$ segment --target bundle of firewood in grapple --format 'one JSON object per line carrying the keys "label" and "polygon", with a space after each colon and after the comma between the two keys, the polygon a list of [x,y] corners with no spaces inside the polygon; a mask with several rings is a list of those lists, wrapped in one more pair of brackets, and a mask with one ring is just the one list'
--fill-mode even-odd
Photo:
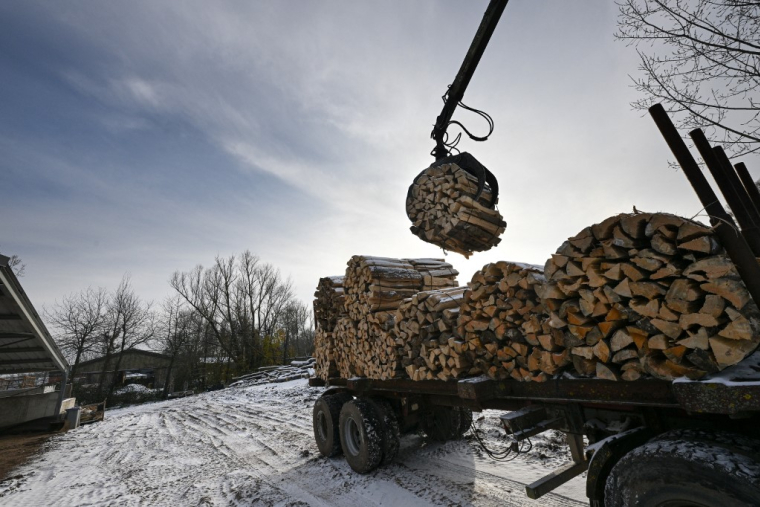
{"label": "bundle of firewood in grapple", "polygon": [[438,290],[420,292],[403,302],[396,312],[393,334],[401,361],[407,375],[413,380],[451,379],[481,372],[472,366],[474,355],[467,347],[465,342],[456,335],[457,322],[466,287],[457,287]]}
{"label": "bundle of firewood in grapple", "polygon": [[563,334],[552,330],[546,319],[546,311],[537,294],[544,281],[542,269],[536,266],[500,261],[485,266],[474,274],[465,295],[458,322],[458,334],[464,337],[469,351],[474,355],[474,365],[494,380],[510,378],[522,381],[545,381],[569,363],[569,354],[564,347]]}
{"label": "bundle of firewood in grapple", "polygon": [[334,341],[334,336],[332,331],[327,331],[321,327],[318,327],[315,334],[314,341],[315,374],[319,378],[326,380],[330,378],[338,376],[339,372],[336,359]]}
{"label": "bundle of firewood in grapple", "polygon": [[[449,264],[439,259],[399,259],[365,256],[355,256],[349,261],[344,281],[345,307],[350,323],[339,319],[334,338],[340,372],[351,371],[355,375],[379,379],[397,378],[404,373],[396,341],[391,333],[394,325],[393,313],[403,301],[421,291],[456,286],[457,271]],[[353,331],[356,336],[354,341],[345,335]],[[349,339],[350,346],[342,342]]]}
{"label": "bundle of firewood in grapple", "polygon": [[344,302],[343,276],[330,276],[319,279],[317,289],[314,294],[315,299],[313,304],[315,319],[320,329],[332,332],[339,318],[345,313]]}
{"label": "bundle of firewood in grapple", "polygon": [[478,187],[477,179],[454,163],[448,163],[427,169],[416,179],[410,188],[407,200],[407,213],[412,222],[411,231],[422,240],[436,245],[448,251],[458,252],[468,258],[473,252],[489,250],[500,242],[500,236],[506,228],[506,223],[500,213],[493,208],[491,189],[486,185],[481,194],[477,197]]}
{"label": "bundle of firewood in grapple", "polygon": [[758,346],[758,308],[751,299],[734,266],[712,234],[712,230],[699,223],[669,214],[638,213],[619,215],[587,228],[563,244],[546,264],[544,272],[548,282],[538,291],[550,315],[548,322],[552,328],[564,332],[564,346],[570,349],[574,369],[581,375],[612,379],[635,380],[646,374],[665,379],[684,377],[695,379],[738,363]]}

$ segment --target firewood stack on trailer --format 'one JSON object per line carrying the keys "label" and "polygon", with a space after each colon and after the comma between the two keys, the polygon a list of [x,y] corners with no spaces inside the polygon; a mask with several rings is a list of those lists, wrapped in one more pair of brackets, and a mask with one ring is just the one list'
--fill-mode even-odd
{"label": "firewood stack on trailer", "polygon": [[[349,261],[342,285],[345,295],[342,311],[333,312],[338,316],[332,329],[325,327],[323,331],[331,334],[331,339],[319,340],[323,350],[315,350],[315,356],[319,358],[331,356],[341,377],[363,376],[381,379],[396,378],[404,375],[404,366],[401,355],[404,347],[398,345],[392,333],[395,321],[394,313],[404,300],[422,291],[444,289],[456,286],[457,271],[448,263],[439,259],[400,259],[365,256],[355,256]],[[339,300],[330,296],[328,291],[317,290],[315,308],[334,307]],[[324,349],[328,343],[331,348],[329,354]],[[330,369],[318,368],[322,374]],[[331,320],[325,326],[333,325]]]}
{"label": "firewood stack on trailer", "polygon": [[406,374],[413,380],[425,380],[458,378],[479,373],[478,369],[473,366],[473,354],[468,350],[465,342],[456,335],[457,322],[466,287],[453,287],[439,290],[419,292],[409,299],[404,300],[396,312],[393,334]]}
{"label": "firewood stack on trailer", "polygon": [[697,379],[737,363],[756,349],[760,340],[760,313],[734,266],[708,226],[666,213],[637,213],[614,216],[587,228],[563,243],[543,267],[505,262],[490,263],[474,274],[467,288],[456,286],[456,270],[444,261],[428,259],[394,259],[355,255],[349,262],[343,284],[345,290],[344,313],[338,307],[337,286],[318,289],[314,308],[332,316],[325,326],[335,325],[331,330],[320,328],[315,350],[320,376],[365,377],[381,380],[404,377],[419,380],[463,378],[485,374],[492,378],[542,382],[564,372],[577,376],[630,381],[649,376],[667,380],[683,377]]}
{"label": "firewood stack on trailer", "polygon": [[344,301],[343,276],[320,277],[318,284],[313,305],[316,324],[316,331],[314,341],[314,352],[316,361],[315,372],[318,377],[324,379],[337,376],[339,372],[334,347],[334,339],[333,332],[339,319],[345,315]]}
{"label": "firewood stack on trailer", "polygon": [[612,379],[636,380],[644,374],[667,380],[682,377],[695,379],[737,363],[757,348],[760,325],[757,307],[750,297],[733,264],[708,228],[699,223],[664,213],[640,213],[615,216],[585,229],[562,245],[546,264],[544,273],[548,281],[540,290],[541,299],[549,311],[551,328],[564,332],[566,348],[570,350],[575,372],[581,375]]}

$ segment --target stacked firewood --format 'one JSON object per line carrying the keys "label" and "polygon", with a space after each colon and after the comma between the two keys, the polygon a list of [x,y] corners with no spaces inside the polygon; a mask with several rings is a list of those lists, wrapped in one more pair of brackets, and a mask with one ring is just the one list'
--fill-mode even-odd
{"label": "stacked firewood", "polygon": [[334,330],[339,318],[345,316],[343,281],[343,276],[320,277],[318,284],[313,305],[316,324],[316,331],[314,343],[316,363],[315,374],[325,380],[338,374],[334,342]]}
{"label": "stacked firewood", "polygon": [[[456,286],[457,271],[448,263],[439,259],[399,259],[365,256],[355,256],[349,261],[344,281],[345,295],[345,307],[350,323],[339,319],[334,336],[336,349],[342,349],[346,357],[338,356],[340,371],[352,371],[356,374],[378,379],[396,378],[403,375],[404,371],[396,341],[391,332],[394,326],[394,312],[404,300],[424,290],[439,289]],[[355,333],[355,340],[346,336],[351,330]],[[350,343],[343,343],[347,338]],[[340,366],[342,359],[345,365]]]}
{"label": "stacked firewood", "polygon": [[468,257],[474,252],[487,250],[497,245],[506,227],[506,223],[500,213],[492,207],[491,201],[492,197],[491,190],[487,185],[477,199],[478,183],[477,179],[454,163],[450,163],[429,168],[422,173],[411,186],[407,199],[407,213],[413,223],[410,230],[422,240],[439,246],[445,250],[456,252]]}
{"label": "stacked firewood", "polygon": [[579,374],[614,380],[635,380],[646,374],[665,379],[683,377],[698,378],[739,362],[758,346],[758,311],[731,261],[713,237],[711,229],[699,223],[668,214],[637,213],[615,216],[585,229],[562,245],[546,264],[544,272],[547,282],[538,292],[549,315],[548,323],[553,330],[563,332],[564,347],[570,350],[574,370]]}
{"label": "stacked firewood", "polygon": [[412,380],[451,379],[481,373],[478,369],[473,367],[474,355],[463,340],[455,334],[459,313],[459,309],[464,299],[465,286],[438,290],[420,292],[411,298],[404,301],[396,312],[393,335],[397,349],[406,373]]}
{"label": "stacked firewood", "polygon": [[315,299],[313,303],[315,320],[321,329],[332,332],[338,320],[345,312],[344,303],[343,275],[319,278],[317,289],[314,294]]}
{"label": "stacked firewood", "polygon": [[327,331],[321,327],[318,327],[315,334],[314,341],[314,355],[316,360],[315,369],[315,375],[324,380],[338,376],[339,372],[337,365],[337,359],[335,351],[333,332]]}
{"label": "stacked firewood", "polygon": [[358,353],[357,349],[359,341],[356,326],[354,321],[347,317],[342,317],[338,321],[334,329],[333,336],[333,354],[336,359],[338,371],[341,378],[348,378],[364,376],[365,367],[364,356]]}
{"label": "stacked firewood", "polygon": [[494,380],[510,378],[523,381],[545,381],[570,362],[569,353],[564,347],[563,335],[553,330],[549,325],[546,311],[537,293],[545,281],[540,267],[501,261],[496,263],[488,264],[474,274],[465,295],[458,322],[458,335],[464,337],[468,347],[476,357],[473,364]]}

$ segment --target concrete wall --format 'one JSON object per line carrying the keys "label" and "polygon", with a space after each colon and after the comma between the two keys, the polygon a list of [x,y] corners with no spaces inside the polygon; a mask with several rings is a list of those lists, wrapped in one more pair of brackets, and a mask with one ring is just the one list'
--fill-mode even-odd
{"label": "concrete wall", "polygon": [[13,396],[0,399],[0,428],[4,428],[41,418],[54,416],[60,393],[56,392],[51,393]]}

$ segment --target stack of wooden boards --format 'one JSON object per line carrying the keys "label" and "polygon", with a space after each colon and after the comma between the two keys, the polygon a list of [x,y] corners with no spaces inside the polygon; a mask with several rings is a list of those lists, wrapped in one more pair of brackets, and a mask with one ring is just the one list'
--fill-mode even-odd
{"label": "stack of wooden boards", "polygon": [[453,162],[429,168],[416,178],[409,191],[406,206],[408,215],[412,221],[411,231],[422,240],[439,246],[445,250],[459,253],[468,258],[473,252],[487,250],[497,245],[506,227],[506,223],[498,211],[492,208],[496,203],[491,203],[492,195],[487,185],[477,198],[478,180]]}
{"label": "stack of wooden boards", "polygon": [[705,225],[668,214],[621,214],[587,228],[564,243],[543,267],[504,262],[491,263],[475,273],[467,288],[455,287],[456,270],[441,261],[353,257],[344,278],[346,316],[336,321],[331,352],[341,377],[362,376],[381,379],[405,376],[415,380],[460,378],[485,373],[491,378],[541,382],[564,372],[573,375],[632,381],[647,375],[667,380],[682,377],[695,379],[737,363],[756,349],[760,340],[760,313],[729,258]]}

